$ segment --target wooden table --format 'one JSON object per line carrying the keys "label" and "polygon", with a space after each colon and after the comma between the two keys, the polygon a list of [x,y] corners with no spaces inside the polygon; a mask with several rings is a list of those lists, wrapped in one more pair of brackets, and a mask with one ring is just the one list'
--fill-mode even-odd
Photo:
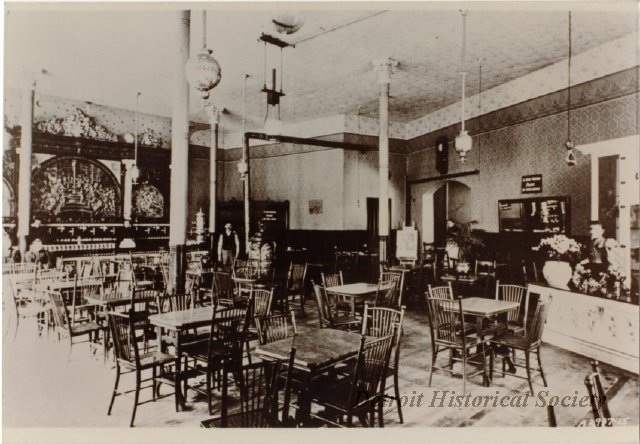
{"label": "wooden table", "polygon": [[[476,297],[471,297],[466,299],[462,299],[462,311],[463,315],[471,316],[475,318],[475,326],[477,337],[483,339],[490,335],[495,333],[496,329],[492,328],[488,330],[483,329],[483,320],[495,316],[506,316],[508,312],[518,308],[520,303],[514,302]],[[488,386],[492,385],[488,374],[484,382]],[[480,361],[471,361],[471,363],[478,365],[485,365],[485,363]],[[484,344],[477,345],[479,353]],[[507,320],[505,318],[502,322],[506,329]]]}
{"label": "wooden table", "polygon": [[[110,309],[119,306],[130,304],[132,301],[132,293],[129,293],[123,297],[110,297],[106,294],[100,294],[98,295],[85,297],[85,298],[89,304],[99,306],[105,307],[106,309]],[[155,300],[155,296],[143,296],[137,295],[136,302],[152,302]]]}
{"label": "wooden table", "polygon": [[476,321],[476,332],[479,337],[484,337],[484,332],[482,326],[482,320],[488,318],[500,315],[506,315],[509,311],[517,309],[521,305],[517,302],[514,302],[476,297],[470,297],[472,298],[462,299],[462,307],[463,315],[467,315],[475,317]]}
{"label": "wooden table", "polygon": [[455,287],[456,293],[458,293],[460,286],[470,287],[474,287],[480,282],[487,278],[485,276],[481,276],[471,273],[467,274],[445,274],[440,277],[440,280],[444,282],[451,282]]}
{"label": "wooden table", "polygon": [[307,423],[309,419],[311,400],[311,389],[314,382],[322,373],[340,363],[357,356],[361,339],[361,334],[335,329],[325,328],[307,332],[299,335],[256,347],[252,353],[262,359],[285,361],[289,359],[290,351],[292,346],[296,348],[294,367],[299,370],[305,375],[301,385],[302,389],[298,396],[300,407],[298,414],[298,422],[303,424]]}
{"label": "wooden table", "polygon": [[375,298],[378,290],[378,284],[366,283],[353,283],[343,285],[328,287],[325,289],[328,294],[338,295],[348,299],[351,309],[352,314],[355,314],[355,304],[357,299],[363,301],[367,299]]}
{"label": "wooden table", "polygon": [[213,306],[207,306],[184,310],[168,312],[149,316],[149,323],[156,326],[158,346],[158,350],[162,351],[162,336],[163,330],[175,332],[176,336],[175,345],[175,353],[176,359],[175,364],[177,377],[175,387],[175,394],[178,405],[184,409],[185,405],[185,400],[182,394],[181,379],[188,380],[188,375],[181,374],[182,337],[184,333],[189,330],[199,327],[205,326],[210,324],[213,314]]}

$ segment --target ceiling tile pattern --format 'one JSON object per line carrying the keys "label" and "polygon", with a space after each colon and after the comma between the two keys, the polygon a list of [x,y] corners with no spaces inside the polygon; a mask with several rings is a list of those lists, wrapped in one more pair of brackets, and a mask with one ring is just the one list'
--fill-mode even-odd
{"label": "ceiling tile pattern", "polygon": [[[475,94],[467,99],[466,117],[470,118],[525,101],[535,97],[566,88],[568,79],[568,61],[564,60],[485,91],[481,95]],[[637,34],[634,33],[592,49],[578,55],[572,59],[572,85],[578,84],[635,66],[638,62],[636,58],[637,48]],[[461,114],[460,101],[454,104],[408,123],[407,132],[407,138],[412,138],[461,121]]]}
{"label": "ceiling tile pattern", "polygon": [[[414,10],[375,10],[305,11],[306,21],[301,31],[291,36],[297,47],[284,49],[283,91],[281,115],[285,121],[301,121],[339,114],[351,114],[376,119],[378,111],[378,83],[371,64],[371,60],[389,56],[398,60],[400,65],[391,82],[390,116],[392,121],[406,123],[456,103],[460,90],[461,19],[456,7],[443,5],[443,10],[427,10],[416,5]],[[137,90],[143,92],[142,113],[167,117],[171,115],[171,82],[175,68],[171,63],[171,51],[177,14],[165,5],[152,10],[86,8],[76,10],[49,5],[29,12],[14,6],[7,7],[5,39],[5,62],[6,84],[16,87],[24,76],[24,66],[33,71],[45,68],[52,74],[41,78],[37,89],[44,94],[102,104],[118,108],[133,109]],[[532,11],[504,8],[498,11],[472,10],[468,16],[468,83],[470,96],[478,92],[477,58],[482,58],[482,89],[487,90],[563,60],[567,52],[567,11]],[[237,132],[241,124],[243,77],[248,73],[246,109],[249,130],[259,130],[265,117],[265,96],[260,91],[264,82],[264,49],[257,39],[272,15],[271,4],[256,6],[251,10],[227,4],[211,6],[207,18],[207,41],[222,68],[222,79],[213,96],[215,103],[229,111],[223,118],[222,127],[226,134]],[[637,13],[632,4],[630,12],[581,10],[574,13],[574,52],[578,54],[633,32],[636,27]],[[199,12],[194,12],[191,25],[193,49],[199,46],[201,35]],[[191,119],[207,122],[194,95],[191,101]],[[279,65],[279,51],[268,53],[268,65]],[[620,64],[617,51],[606,51],[612,65]],[[581,75],[588,77],[591,67],[576,70],[576,83]],[[360,122],[373,133],[372,122]],[[456,111],[443,112],[453,118]],[[503,102],[495,98],[496,107]]]}

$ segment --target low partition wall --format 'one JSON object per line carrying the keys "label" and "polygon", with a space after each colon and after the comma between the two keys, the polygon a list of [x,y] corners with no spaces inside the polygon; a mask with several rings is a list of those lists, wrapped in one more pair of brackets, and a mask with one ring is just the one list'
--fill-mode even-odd
{"label": "low partition wall", "polygon": [[544,329],[543,341],[565,349],[615,366],[639,374],[640,353],[638,337],[640,324],[639,319],[639,307],[632,304],[558,289],[532,283],[529,287],[531,293],[540,295],[541,300],[549,304],[547,322]]}

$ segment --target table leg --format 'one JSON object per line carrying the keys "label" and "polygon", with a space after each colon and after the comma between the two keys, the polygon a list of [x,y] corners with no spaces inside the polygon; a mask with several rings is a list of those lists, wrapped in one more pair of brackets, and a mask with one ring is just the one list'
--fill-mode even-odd
{"label": "table leg", "polygon": [[[483,316],[476,316],[476,331],[477,337],[481,340],[485,339],[484,338],[482,325],[483,323]],[[486,352],[486,348],[484,343],[480,343],[476,350],[476,355]],[[488,376],[485,371],[485,373],[483,376],[483,384],[488,387],[492,384]],[[481,361],[483,362],[478,361],[477,364],[484,366],[486,369],[486,357]]]}
{"label": "table leg", "polygon": [[304,427],[309,424],[310,420],[311,406],[311,395],[309,390],[311,383],[311,378],[310,375],[304,383],[302,389],[298,395],[299,408],[296,415],[296,423]]}
{"label": "table leg", "polygon": [[175,387],[176,407],[179,412],[180,409],[184,410],[185,406],[185,401],[182,393],[181,368],[181,335],[179,331],[176,331],[176,340],[175,351],[176,355],[175,366]]}

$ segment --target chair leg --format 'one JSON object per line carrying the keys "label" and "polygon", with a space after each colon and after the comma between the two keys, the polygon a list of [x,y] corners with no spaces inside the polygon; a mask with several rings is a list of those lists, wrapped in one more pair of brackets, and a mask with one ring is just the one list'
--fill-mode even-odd
{"label": "chair leg", "polygon": [[[399,389],[398,378],[398,371],[397,366],[394,370],[394,388],[397,407],[399,419],[400,424],[403,424],[403,417],[401,405],[401,401]],[[382,405],[382,402],[379,403]]]}
{"label": "chair leg", "polygon": [[489,367],[490,365],[489,372],[489,380],[492,381],[493,379],[493,374],[494,360],[494,356],[495,356],[493,347],[491,345],[490,352],[490,362]]}
{"label": "chair leg", "polygon": [[140,370],[136,370],[136,383],[134,399],[134,403],[133,410],[130,423],[130,427],[133,427],[137,408],[138,404],[140,387],[141,381],[141,375]]}
{"label": "chair leg", "polygon": [[541,351],[539,346],[536,351],[538,364],[540,374],[543,381],[544,387],[547,387],[547,384],[542,365],[541,360],[540,353]]}
{"label": "chair leg", "polygon": [[534,393],[533,390],[531,377],[530,362],[530,352],[529,350],[525,350],[525,360],[527,376],[528,382],[531,392],[532,397]]}
{"label": "chair leg", "polygon": [[114,402],[116,396],[119,383],[120,375],[120,366],[116,364],[116,376],[114,386],[108,410],[108,415],[112,414],[111,413]]}
{"label": "chair leg", "polygon": [[429,375],[429,381],[428,386],[431,387],[432,380],[432,376],[437,355],[438,351],[438,346],[436,345],[432,352],[432,360]]}
{"label": "chair leg", "polygon": [[466,394],[466,379],[467,355],[467,350],[463,349],[462,351],[463,357],[463,394]]}
{"label": "chair leg", "polygon": [[67,355],[67,365],[70,361],[73,343],[72,340],[71,334],[69,331],[69,347]]}
{"label": "chair leg", "polygon": [[206,386],[208,401],[208,406],[209,416],[213,415],[212,410],[212,389],[211,385],[212,373],[209,368],[208,370],[207,368],[206,377]]}
{"label": "chair leg", "polygon": [[155,402],[156,398],[156,381],[157,373],[156,375],[157,370],[155,364],[152,368],[152,398]]}

